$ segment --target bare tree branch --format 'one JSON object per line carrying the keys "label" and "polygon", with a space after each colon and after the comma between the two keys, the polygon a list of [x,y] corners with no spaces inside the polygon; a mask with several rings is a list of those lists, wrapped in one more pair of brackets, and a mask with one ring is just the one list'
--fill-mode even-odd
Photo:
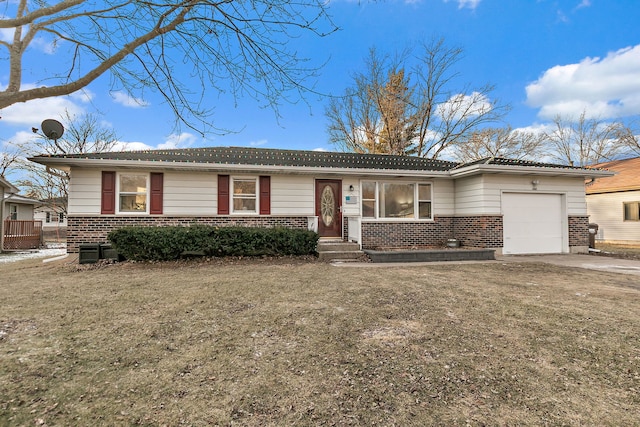
{"label": "bare tree branch", "polygon": [[[157,1],[109,0],[94,2],[87,0],[63,0],[50,6],[45,3],[22,0],[18,3],[9,3],[0,22],[0,28],[13,31],[12,41],[0,43],[8,52],[8,85],[0,94],[0,109],[18,103],[43,98],[67,95],[82,89],[107,72],[114,77],[113,89],[135,94],[151,89],[159,92],[177,115],[177,119],[197,129],[209,126],[210,112],[199,107],[210,90],[218,92],[230,85],[234,96],[250,95],[277,109],[280,102],[300,99],[310,88],[309,79],[316,76],[317,67],[305,67],[306,60],[289,47],[291,38],[309,33],[322,37],[336,30],[327,13],[327,3],[322,0],[304,0],[293,2],[280,2],[268,0],[237,1],[223,0],[161,0]],[[30,47],[37,38],[57,46],[56,59],[61,70],[33,88],[23,88],[23,61],[38,51]],[[190,63],[193,71],[188,80],[178,80],[175,67]],[[201,84],[193,86],[196,78]]]}
{"label": "bare tree branch", "polygon": [[462,54],[461,48],[448,48],[441,38],[420,44],[416,54],[410,50],[397,55],[394,59],[379,56],[373,48],[366,62],[366,72],[354,75],[354,85],[347,89],[343,97],[333,99],[326,111],[330,141],[348,151],[408,154],[437,159],[448,148],[469,136],[471,132],[486,124],[498,121],[509,109],[490,97],[495,87],[488,85],[475,89],[453,87],[457,74],[453,68]]}
{"label": "bare tree branch", "polygon": [[522,160],[535,160],[544,157],[545,153],[545,145],[546,139],[545,134],[518,130],[514,130],[510,127],[504,128],[487,128],[471,132],[467,137],[455,145],[453,152],[453,156],[458,160],[462,162],[468,162],[490,157],[501,157]]}
{"label": "bare tree branch", "polygon": [[620,121],[606,122],[597,118],[588,118],[585,111],[574,121],[570,117],[556,116],[553,121],[553,130],[546,132],[546,136],[549,152],[555,161],[565,164],[577,166],[584,166],[613,160],[627,152],[629,147],[628,140],[624,137],[628,135],[626,127]]}

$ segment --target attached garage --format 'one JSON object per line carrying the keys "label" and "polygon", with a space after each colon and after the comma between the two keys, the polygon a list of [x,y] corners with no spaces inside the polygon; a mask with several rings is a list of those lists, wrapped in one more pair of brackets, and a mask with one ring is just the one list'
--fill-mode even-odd
{"label": "attached garage", "polygon": [[504,254],[540,254],[568,252],[568,229],[566,211],[564,205],[564,196],[560,194],[522,193],[510,193],[504,192],[502,196]]}

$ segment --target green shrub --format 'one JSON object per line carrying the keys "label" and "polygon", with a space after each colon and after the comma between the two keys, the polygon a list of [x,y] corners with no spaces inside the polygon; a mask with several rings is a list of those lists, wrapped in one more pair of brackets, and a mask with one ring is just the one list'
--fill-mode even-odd
{"label": "green shrub", "polygon": [[113,230],[108,235],[108,239],[119,254],[130,260],[145,261],[159,261],[174,260],[189,254],[199,254],[218,257],[233,256],[268,256],[303,255],[315,254],[318,240],[318,233],[297,229],[240,227],[219,227],[200,225],[193,225],[188,227],[125,227]]}

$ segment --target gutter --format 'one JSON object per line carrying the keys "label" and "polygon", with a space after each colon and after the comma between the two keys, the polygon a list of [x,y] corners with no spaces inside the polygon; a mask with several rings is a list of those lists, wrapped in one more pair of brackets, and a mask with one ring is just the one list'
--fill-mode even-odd
{"label": "gutter", "polygon": [[594,178],[615,176],[615,173],[607,170],[581,169],[558,168],[535,166],[490,165],[488,164],[478,164],[451,170],[451,176],[455,178],[480,174],[487,173],[495,173],[520,174],[524,172],[534,175],[561,176],[581,176],[587,178]]}

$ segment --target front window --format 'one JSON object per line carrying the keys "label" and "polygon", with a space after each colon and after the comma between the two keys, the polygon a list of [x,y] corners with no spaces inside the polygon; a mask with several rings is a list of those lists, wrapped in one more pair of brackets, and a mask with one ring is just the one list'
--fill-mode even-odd
{"label": "front window", "polygon": [[256,213],[257,199],[257,186],[256,179],[239,179],[233,178],[233,213]]}
{"label": "front window", "polygon": [[431,204],[431,184],[418,184],[418,210],[419,218],[424,219],[432,219]]}
{"label": "front window", "polygon": [[17,205],[12,205],[14,204],[10,205],[9,204],[9,208],[10,214],[9,213],[10,220],[17,220],[18,218],[18,212]]}
{"label": "front window", "polygon": [[52,222],[51,221],[51,212],[46,212],[46,218],[45,222],[48,223]]}
{"label": "front window", "polygon": [[147,212],[147,196],[148,174],[119,174],[119,212],[138,213],[143,213]]}
{"label": "front window", "polygon": [[623,202],[624,210],[624,221],[640,221],[640,202]]}
{"label": "front window", "polygon": [[64,213],[62,212],[61,211],[58,215],[58,222],[60,223],[64,223]]}
{"label": "front window", "polygon": [[420,183],[382,182],[366,181],[362,183],[362,218],[394,219],[432,219],[431,204],[431,184]]}
{"label": "front window", "polygon": [[414,218],[414,200],[415,184],[379,183],[379,218]]}

